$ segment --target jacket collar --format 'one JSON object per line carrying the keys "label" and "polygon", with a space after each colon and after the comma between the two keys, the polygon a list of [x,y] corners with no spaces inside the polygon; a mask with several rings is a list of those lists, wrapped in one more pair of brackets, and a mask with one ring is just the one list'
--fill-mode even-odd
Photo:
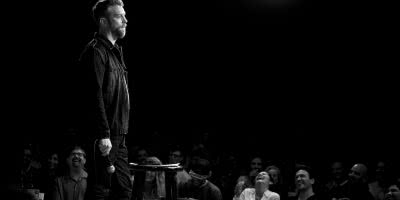
{"label": "jacket collar", "polygon": [[97,32],[96,32],[94,36],[97,39],[102,42],[105,46],[111,50],[114,48],[118,49],[119,50],[120,48],[116,42],[114,45],[105,37]]}

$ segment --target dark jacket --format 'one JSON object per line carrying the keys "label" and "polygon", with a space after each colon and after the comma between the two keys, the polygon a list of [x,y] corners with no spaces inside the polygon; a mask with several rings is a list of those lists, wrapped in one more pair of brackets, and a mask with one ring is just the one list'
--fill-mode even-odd
{"label": "dark jacket", "polygon": [[116,44],[114,45],[106,38],[96,33],[93,39],[87,44],[80,57],[78,66],[79,71],[76,73],[81,73],[78,87],[79,93],[80,117],[80,127],[92,137],[99,138],[107,138],[111,136],[115,136],[121,134],[125,134],[128,132],[129,116],[129,111],[130,107],[126,68],[123,57],[122,48]]}

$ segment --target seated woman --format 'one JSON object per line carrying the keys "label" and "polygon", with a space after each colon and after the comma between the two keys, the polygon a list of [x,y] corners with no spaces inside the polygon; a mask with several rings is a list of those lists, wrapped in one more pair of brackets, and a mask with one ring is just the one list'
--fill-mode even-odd
{"label": "seated woman", "polygon": [[[165,173],[160,171],[146,171],[143,190],[143,200],[149,200],[160,199],[165,198],[166,194],[165,189]],[[150,165],[162,165],[162,162],[156,157],[147,157],[145,161],[145,164]]]}
{"label": "seated woman", "polygon": [[240,196],[240,200],[280,200],[280,196],[276,193],[269,190],[270,181],[270,177],[268,173],[264,171],[262,171],[257,176],[256,175],[254,188],[247,188],[242,192]]}

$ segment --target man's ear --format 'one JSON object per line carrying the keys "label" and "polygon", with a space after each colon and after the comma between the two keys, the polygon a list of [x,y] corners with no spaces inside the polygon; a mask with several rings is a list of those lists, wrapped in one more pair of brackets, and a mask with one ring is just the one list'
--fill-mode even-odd
{"label": "man's ear", "polygon": [[107,25],[107,21],[106,18],[102,17],[99,19],[99,24],[103,26]]}

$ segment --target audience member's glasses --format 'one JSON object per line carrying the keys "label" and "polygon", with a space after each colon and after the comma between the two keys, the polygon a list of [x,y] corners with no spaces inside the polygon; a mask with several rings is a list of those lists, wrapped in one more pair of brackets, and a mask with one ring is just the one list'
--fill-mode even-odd
{"label": "audience member's glasses", "polygon": [[85,153],[79,152],[73,152],[69,155],[72,156],[85,157],[86,156]]}

